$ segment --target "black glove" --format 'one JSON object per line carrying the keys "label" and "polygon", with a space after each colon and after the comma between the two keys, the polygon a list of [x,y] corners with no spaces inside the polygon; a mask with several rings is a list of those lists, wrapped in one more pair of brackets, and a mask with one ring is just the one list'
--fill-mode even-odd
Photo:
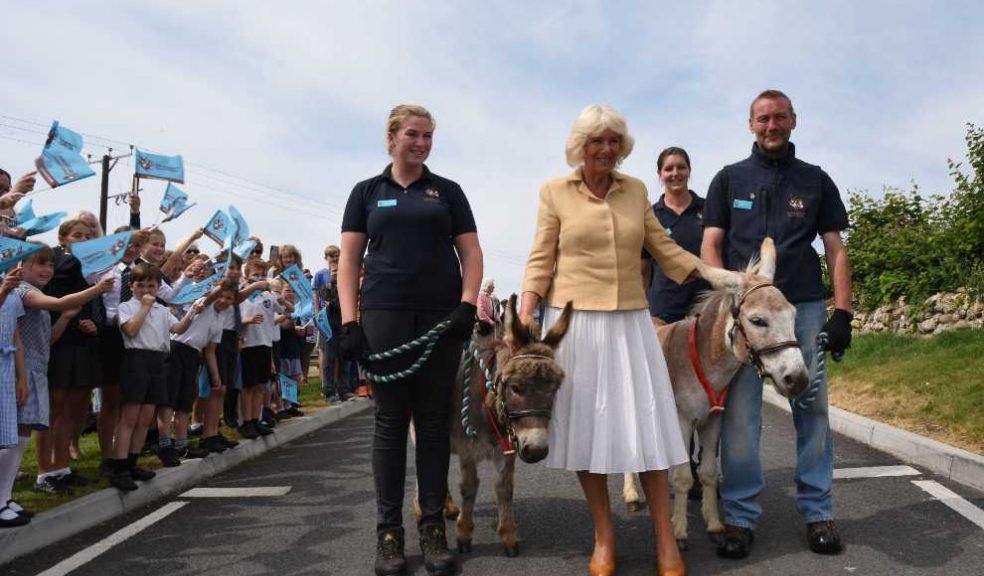
{"label": "black glove", "polygon": [[355,321],[343,324],[338,342],[340,355],[343,360],[359,360],[363,357],[365,345],[365,339],[363,331],[360,325]]}
{"label": "black glove", "polygon": [[852,329],[851,322],[853,317],[851,313],[842,309],[835,309],[833,313],[824,326],[822,331],[827,333],[828,337],[827,351],[836,354],[843,353],[846,348],[850,346]]}
{"label": "black glove", "polygon": [[473,304],[466,302],[461,302],[452,312],[449,317],[450,323],[448,330],[448,334],[455,338],[462,340],[470,339],[476,321],[477,307]]}

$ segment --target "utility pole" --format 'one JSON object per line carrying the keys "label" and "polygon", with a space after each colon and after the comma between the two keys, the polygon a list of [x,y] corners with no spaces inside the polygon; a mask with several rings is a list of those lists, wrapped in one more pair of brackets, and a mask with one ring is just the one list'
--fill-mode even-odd
{"label": "utility pole", "polygon": [[[130,153],[118,156],[111,156],[112,152],[111,148],[107,149],[107,153],[102,158],[102,173],[100,203],[100,213],[99,217],[100,225],[105,233],[107,230],[107,217],[109,194],[109,176],[111,171],[115,166],[119,159],[132,156],[134,147],[130,145]],[[137,193],[135,185],[133,193]],[[124,196],[127,194],[123,194],[119,196]]]}
{"label": "utility pole", "polygon": [[113,150],[109,149],[107,153],[102,158],[102,172],[99,219],[101,227],[105,233],[107,222],[108,201],[110,165],[111,158],[110,154]]}

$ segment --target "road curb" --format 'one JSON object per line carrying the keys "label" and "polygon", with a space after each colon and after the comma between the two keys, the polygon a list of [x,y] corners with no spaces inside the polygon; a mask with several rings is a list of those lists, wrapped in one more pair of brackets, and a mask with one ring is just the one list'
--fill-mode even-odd
{"label": "road curb", "polygon": [[254,440],[243,440],[238,447],[220,454],[213,454],[203,459],[187,461],[178,467],[158,470],[156,479],[142,484],[137,491],[125,493],[113,488],[107,488],[39,514],[27,526],[0,531],[0,565],[74,535],[112,519],[180,492],[202,481],[325,426],[369,408],[372,403],[367,399],[357,399],[329,407],[311,415],[284,421],[277,426],[274,434]]}
{"label": "road curb", "polygon": [[[984,457],[856,414],[830,405],[829,410],[830,425],[832,430],[878,450],[892,454],[906,463],[916,465],[954,481],[984,492]],[[766,386],[763,395],[764,401],[787,412],[791,411],[788,400],[776,392],[773,388]]]}

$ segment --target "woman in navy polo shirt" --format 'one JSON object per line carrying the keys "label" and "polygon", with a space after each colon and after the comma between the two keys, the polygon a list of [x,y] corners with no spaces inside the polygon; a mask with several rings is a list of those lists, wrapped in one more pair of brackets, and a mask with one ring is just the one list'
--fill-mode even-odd
{"label": "woman in navy polo shirt", "polygon": [[[418,373],[394,382],[374,385],[375,427],[372,456],[377,502],[377,553],[375,567],[376,575],[404,574],[406,567],[402,521],[408,427],[412,415],[416,434],[416,468],[422,514],[418,525],[426,569],[432,574],[451,574],[455,566],[447,547],[443,514],[450,454],[449,429],[451,391],[464,340],[470,337],[475,322],[476,302],[483,271],[482,254],[471,209],[459,184],[431,173],[424,164],[430,153],[435,123],[430,113],[423,106],[399,105],[390,114],[387,127],[387,148],[393,162],[380,174],[355,185],[343,216],[338,284],[343,326],[339,343],[343,356],[359,359],[364,353],[389,350],[421,336],[447,317],[452,323]],[[414,352],[371,364],[371,371],[387,375],[408,368],[418,357]],[[359,271],[365,265],[364,283],[359,294]],[[357,305],[362,317],[357,323]]]}
{"label": "woman in navy polo shirt", "polygon": [[[657,157],[657,172],[665,192],[653,206],[654,212],[660,223],[675,242],[690,253],[699,256],[703,233],[703,223],[702,216],[704,200],[688,188],[691,171],[690,157],[684,149],[677,147],[667,147]],[[647,297],[653,322],[657,327],[682,320],[687,314],[700,291],[708,289],[709,285],[703,280],[683,284],[679,284],[667,278],[658,266],[653,266],[652,257],[645,253],[644,273],[647,289]]]}

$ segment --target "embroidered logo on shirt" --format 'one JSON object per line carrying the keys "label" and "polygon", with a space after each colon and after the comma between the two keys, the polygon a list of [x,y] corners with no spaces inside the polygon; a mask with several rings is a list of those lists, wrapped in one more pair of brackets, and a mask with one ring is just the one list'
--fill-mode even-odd
{"label": "embroidered logo on shirt", "polygon": [[803,199],[794,195],[790,197],[788,204],[790,209],[786,214],[791,218],[805,218],[805,205]]}
{"label": "embroidered logo on shirt", "polygon": [[425,188],[424,194],[428,197],[436,199],[437,199],[441,198],[439,192],[435,189],[431,188],[427,188],[426,190]]}

